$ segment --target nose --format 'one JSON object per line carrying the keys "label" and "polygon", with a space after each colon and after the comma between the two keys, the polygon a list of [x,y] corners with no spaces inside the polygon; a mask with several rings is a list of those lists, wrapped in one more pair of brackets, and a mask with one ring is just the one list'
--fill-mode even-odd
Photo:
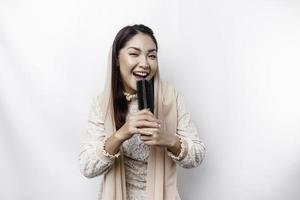
{"label": "nose", "polygon": [[140,67],[144,68],[145,69],[151,68],[150,67],[148,60],[146,56],[140,56],[142,57],[140,61]]}

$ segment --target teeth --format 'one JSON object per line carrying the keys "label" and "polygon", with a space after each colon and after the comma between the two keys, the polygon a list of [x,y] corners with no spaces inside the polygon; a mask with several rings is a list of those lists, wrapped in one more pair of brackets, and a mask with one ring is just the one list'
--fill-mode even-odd
{"label": "teeth", "polygon": [[143,76],[144,77],[148,75],[148,73],[142,72],[134,72],[134,74],[136,74],[140,76]]}

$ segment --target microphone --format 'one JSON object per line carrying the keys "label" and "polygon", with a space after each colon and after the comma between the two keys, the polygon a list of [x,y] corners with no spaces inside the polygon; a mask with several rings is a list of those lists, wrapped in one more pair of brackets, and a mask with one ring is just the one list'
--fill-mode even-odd
{"label": "microphone", "polygon": [[147,79],[143,79],[141,80],[137,80],[136,84],[137,88],[137,92],[138,104],[139,110],[145,109],[146,108],[150,108],[150,110],[153,114],[154,112],[154,90],[153,86],[152,81],[146,80]]}

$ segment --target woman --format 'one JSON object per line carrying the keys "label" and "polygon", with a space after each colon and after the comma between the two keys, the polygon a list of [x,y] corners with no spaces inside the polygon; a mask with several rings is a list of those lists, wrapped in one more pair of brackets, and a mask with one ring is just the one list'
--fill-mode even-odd
{"label": "woman", "polygon": [[[180,199],[177,188],[176,164],[185,168],[198,167],[204,158],[205,148],[198,136],[197,131],[184,105],[182,97],[174,87],[160,80],[157,56],[158,45],[151,29],[143,25],[134,25],[125,27],[119,31],[114,40],[110,53],[104,92],[97,96],[93,102],[90,113],[86,141],[81,145],[80,160],[81,173],[85,176],[91,178],[99,175],[103,175],[99,196],[100,200],[129,200],[136,199],[159,200]],[[154,114],[147,109],[138,111],[136,84],[137,79],[149,79],[154,83]]]}

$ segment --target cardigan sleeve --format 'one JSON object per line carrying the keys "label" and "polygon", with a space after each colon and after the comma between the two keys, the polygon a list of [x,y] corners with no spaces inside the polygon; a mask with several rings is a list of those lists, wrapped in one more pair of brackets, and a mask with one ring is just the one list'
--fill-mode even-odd
{"label": "cardigan sleeve", "polygon": [[92,178],[99,175],[105,174],[111,168],[114,163],[115,158],[104,155],[103,151],[105,139],[104,122],[100,107],[101,95],[97,95],[93,100],[90,110],[88,120],[86,135],[84,140],[85,141],[81,143],[80,148],[79,160],[80,170],[83,175],[88,178]]}
{"label": "cardigan sleeve", "polygon": [[168,151],[168,155],[180,166],[184,168],[193,168],[199,166],[203,160],[205,155],[206,149],[204,144],[199,137],[196,127],[191,118],[191,114],[187,110],[185,104],[184,104],[182,95],[177,91],[177,131],[176,136],[180,137],[181,145],[181,150],[180,154],[176,157],[175,155]]}

